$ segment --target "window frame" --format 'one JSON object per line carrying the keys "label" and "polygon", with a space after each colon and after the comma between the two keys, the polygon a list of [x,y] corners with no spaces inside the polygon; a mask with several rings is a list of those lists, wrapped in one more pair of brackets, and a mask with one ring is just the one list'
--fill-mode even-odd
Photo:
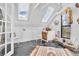
{"label": "window frame", "polygon": [[[69,38],[71,37],[64,37],[63,34],[63,29],[62,28],[65,27],[70,27],[71,28],[71,24],[65,25],[63,25],[62,15],[61,14],[61,38],[71,39]],[[71,30],[70,32],[71,35]],[[70,29],[68,29],[70,30],[72,29]]]}
{"label": "window frame", "polygon": [[[19,3],[18,6],[18,19],[21,20],[26,20],[27,22],[29,15],[29,5],[31,4],[25,3]],[[25,16],[20,13],[22,12],[26,12],[25,15]]]}

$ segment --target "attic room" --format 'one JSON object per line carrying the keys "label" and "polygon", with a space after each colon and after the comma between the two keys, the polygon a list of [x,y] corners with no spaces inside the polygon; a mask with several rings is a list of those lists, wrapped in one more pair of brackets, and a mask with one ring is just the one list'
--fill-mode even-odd
{"label": "attic room", "polygon": [[0,56],[79,56],[79,3],[0,3]]}

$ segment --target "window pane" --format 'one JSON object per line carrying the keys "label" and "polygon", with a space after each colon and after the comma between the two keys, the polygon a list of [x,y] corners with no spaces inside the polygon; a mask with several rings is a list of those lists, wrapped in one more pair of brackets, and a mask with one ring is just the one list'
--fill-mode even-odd
{"label": "window pane", "polygon": [[0,20],[0,32],[2,32],[2,22]]}
{"label": "window pane", "polygon": [[64,14],[62,17],[62,25],[68,25],[67,16],[67,14]]}
{"label": "window pane", "polygon": [[29,4],[24,3],[20,3],[19,5],[18,3],[18,16],[19,20],[28,20],[29,8]]}
{"label": "window pane", "polygon": [[69,27],[62,27],[62,37],[65,38],[70,38],[70,36],[71,28]]}
{"label": "window pane", "polygon": [[0,45],[5,43],[5,34],[0,34]]}
{"label": "window pane", "polygon": [[11,51],[11,33],[7,33],[7,53]]}

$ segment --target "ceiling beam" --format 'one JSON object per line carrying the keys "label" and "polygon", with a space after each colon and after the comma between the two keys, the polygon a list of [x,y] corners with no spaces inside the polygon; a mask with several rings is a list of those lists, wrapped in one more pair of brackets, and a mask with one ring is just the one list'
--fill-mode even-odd
{"label": "ceiling beam", "polygon": [[38,3],[34,6],[33,10],[37,8],[38,7],[40,3]]}

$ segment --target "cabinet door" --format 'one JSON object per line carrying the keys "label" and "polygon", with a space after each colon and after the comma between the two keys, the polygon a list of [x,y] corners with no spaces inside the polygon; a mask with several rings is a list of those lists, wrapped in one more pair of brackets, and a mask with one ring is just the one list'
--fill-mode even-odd
{"label": "cabinet door", "polygon": [[47,32],[42,32],[42,39],[48,40],[47,39]]}

